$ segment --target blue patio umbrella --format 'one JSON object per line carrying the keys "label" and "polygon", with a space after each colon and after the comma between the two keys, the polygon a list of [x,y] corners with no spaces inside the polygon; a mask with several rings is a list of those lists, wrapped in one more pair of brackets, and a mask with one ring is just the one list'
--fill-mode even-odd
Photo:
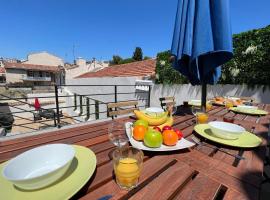
{"label": "blue patio umbrella", "polygon": [[233,57],[232,38],[229,9],[229,0],[178,0],[178,4],[175,23],[171,52],[175,57],[173,67],[188,78],[192,85],[202,85],[202,104],[205,109],[206,99],[206,84],[215,84],[218,80],[221,74],[221,70],[220,66],[230,60]]}

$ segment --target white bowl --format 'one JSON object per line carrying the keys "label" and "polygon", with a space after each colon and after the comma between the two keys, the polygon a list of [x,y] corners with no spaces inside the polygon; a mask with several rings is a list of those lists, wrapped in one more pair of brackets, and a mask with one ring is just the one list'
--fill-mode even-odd
{"label": "white bowl", "polygon": [[240,105],[238,106],[237,107],[237,108],[242,109],[255,109],[255,110],[259,108],[256,106],[250,106],[244,105]]}
{"label": "white bowl", "polygon": [[162,108],[156,107],[148,107],[150,108],[146,108],[145,111],[148,115],[158,116],[160,114],[164,113],[164,110]]}
{"label": "white bowl", "polygon": [[75,150],[71,145],[61,144],[51,144],[38,147],[27,151],[17,156],[9,161],[2,171],[3,177],[10,181],[18,187],[23,189],[30,190],[41,188],[47,186],[51,184],[63,176],[69,167],[75,155]]}
{"label": "white bowl", "polygon": [[214,121],[215,122],[210,122],[208,123],[213,134],[218,137],[224,139],[238,139],[240,135],[244,132],[245,132],[245,129],[242,127],[235,124],[230,123],[226,122]]}

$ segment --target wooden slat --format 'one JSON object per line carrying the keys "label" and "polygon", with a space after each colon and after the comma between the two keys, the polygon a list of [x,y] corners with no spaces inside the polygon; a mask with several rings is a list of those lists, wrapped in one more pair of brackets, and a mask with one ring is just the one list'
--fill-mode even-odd
{"label": "wooden slat", "polygon": [[113,103],[108,103],[107,107],[109,108],[122,107],[129,106],[133,106],[138,105],[138,101],[125,101],[121,102]]}
{"label": "wooden slat", "polygon": [[130,109],[123,109],[115,111],[109,111],[109,116],[112,117],[110,116],[122,115],[126,114],[133,113],[134,110],[137,110],[137,108],[132,108]]}
{"label": "wooden slat", "polygon": [[195,173],[195,171],[186,164],[182,162],[178,162],[173,166],[165,171],[159,176],[148,184],[139,192],[135,193],[130,199],[129,197],[130,200],[143,199],[171,199],[176,195],[177,191],[179,191],[183,189],[186,185],[192,178]]}
{"label": "wooden slat", "polygon": [[193,199],[210,200],[214,199],[215,196],[221,186],[220,183],[219,183],[200,173],[199,173],[179,194],[174,198],[174,200],[181,199]]}
{"label": "wooden slat", "polygon": [[[150,179],[153,179],[165,170],[166,170],[171,166],[177,162],[172,159],[168,159],[170,158],[168,156],[164,157],[156,157],[152,158],[144,163],[142,173],[139,182],[142,187],[143,183],[148,183]],[[118,197],[127,195],[128,192],[125,190],[121,190],[117,184],[116,184],[114,179],[110,179],[112,180],[110,181],[94,190],[92,191],[90,188],[90,192],[81,199],[87,199],[91,200],[93,199],[97,199],[105,195],[110,195],[114,196],[117,195]],[[101,177],[95,177],[96,181],[100,182],[100,179],[104,179],[103,176],[99,176]],[[113,168],[111,167],[110,171],[112,176],[112,170]],[[101,174],[103,170],[100,170]],[[106,169],[104,173],[108,173],[106,171]]]}

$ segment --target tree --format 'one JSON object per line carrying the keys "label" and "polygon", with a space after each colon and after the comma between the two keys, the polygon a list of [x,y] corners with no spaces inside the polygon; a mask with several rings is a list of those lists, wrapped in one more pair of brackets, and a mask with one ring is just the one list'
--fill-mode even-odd
{"label": "tree", "polygon": [[132,58],[136,61],[141,61],[143,58],[143,53],[141,48],[140,47],[136,47],[134,53],[133,52],[133,57]]}
{"label": "tree", "polygon": [[110,65],[116,65],[120,64],[123,59],[119,56],[117,55],[113,55],[113,59],[114,60],[110,61]]}

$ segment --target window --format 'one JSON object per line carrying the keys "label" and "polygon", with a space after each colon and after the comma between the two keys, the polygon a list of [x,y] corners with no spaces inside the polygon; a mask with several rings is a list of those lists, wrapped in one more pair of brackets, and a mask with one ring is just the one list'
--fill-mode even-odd
{"label": "window", "polygon": [[35,76],[34,75],[33,71],[27,71],[27,76],[31,77]]}
{"label": "window", "polygon": [[46,77],[50,77],[50,72],[46,72]]}
{"label": "window", "polygon": [[43,77],[43,75],[42,71],[39,71],[39,77]]}
{"label": "window", "polygon": [[6,83],[6,77],[4,76],[0,76],[0,83]]}

